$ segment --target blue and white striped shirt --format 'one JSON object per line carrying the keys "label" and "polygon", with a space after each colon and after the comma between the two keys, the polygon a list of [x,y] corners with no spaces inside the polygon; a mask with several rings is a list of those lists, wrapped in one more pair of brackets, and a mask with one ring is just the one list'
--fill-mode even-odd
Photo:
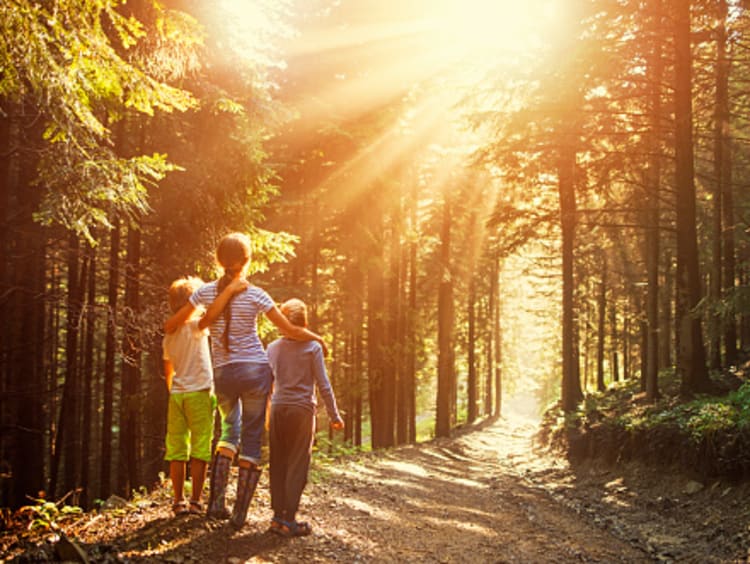
{"label": "blue and white striped shirt", "polygon": [[[265,313],[274,307],[274,301],[265,291],[258,287],[251,285],[248,289],[234,296],[231,302],[231,320],[228,338],[229,352],[222,341],[226,323],[224,313],[220,314],[216,321],[210,327],[213,361],[214,368],[236,362],[268,362],[268,358],[257,332],[257,318],[259,313]],[[190,302],[194,307],[203,306],[208,307],[218,296],[217,285],[219,281],[213,281],[202,286],[191,295]]]}

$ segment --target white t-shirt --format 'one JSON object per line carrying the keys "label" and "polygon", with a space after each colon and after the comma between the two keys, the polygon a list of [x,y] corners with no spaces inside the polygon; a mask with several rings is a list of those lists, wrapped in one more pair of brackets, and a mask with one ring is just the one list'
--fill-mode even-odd
{"label": "white t-shirt", "polygon": [[213,388],[213,375],[208,335],[208,329],[199,329],[198,325],[199,319],[193,319],[184,324],[171,334],[164,335],[163,344],[163,358],[172,362],[175,371],[172,384],[171,393],[198,391]]}
{"label": "white t-shirt", "polygon": [[[231,302],[231,320],[228,338],[229,350],[225,348],[222,339],[226,326],[224,311],[220,314],[210,328],[213,359],[215,368],[234,362],[268,362],[267,356],[257,332],[257,318],[260,313],[265,313],[274,307],[274,303],[271,297],[263,290],[256,286],[251,286],[244,291],[234,296]],[[202,306],[208,307],[218,296],[217,287],[218,281],[213,281],[202,286],[191,295],[190,301],[195,307]]]}

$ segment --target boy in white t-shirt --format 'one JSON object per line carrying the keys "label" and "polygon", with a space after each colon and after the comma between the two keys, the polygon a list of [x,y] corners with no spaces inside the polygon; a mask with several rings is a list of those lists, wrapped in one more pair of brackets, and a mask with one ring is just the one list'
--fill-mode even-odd
{"label": "boy in white t-shirt", "polygon": [[[206,476],[207,465],[211,458],[211,441],[213,432],[214,412],[213,375],[206,319],[199,316],[201,310],[197,310],[173,333],[165,335],[163,342],[163,355],[166,380],[170,393],[167,416],[166,451],[165,459],[169,462],[174,495],[173,510],[176,515],[191,513],[199,514],[203,512],[201,496]],[[204,283],[198,278],[191,277],[178,279],[170,285],[168,298],[171,311],[176,312],[186,303],[193,292]],[[192,482],[192,491],[189,503],[182,497],[188,460],[190,464],[190,475]]]}

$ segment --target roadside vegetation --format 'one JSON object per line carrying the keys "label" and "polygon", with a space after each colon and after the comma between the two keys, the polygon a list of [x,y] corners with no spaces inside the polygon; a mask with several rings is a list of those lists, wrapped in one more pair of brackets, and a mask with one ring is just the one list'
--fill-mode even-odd
{"label": "roadside vegetation", "polygon": [[613,464],[634,460],[662,466],[678,465],[683,472],[694,473],[697,479],[721,478],[737,480],[750,478],[750,382],[747,378],[750,363],[746,363],[737,370],[712,374],[713,394],[680,395],[680,382],[671,369],[661,371],[659,377],[660,398],[655,402],[648,402],[638,379],[615,382],[606,391],[589,393],[577,410],[566,414],[556,405],[545,413],[538,438],[543,444],[566,451],[572,462],[590,458],[602,459]]}

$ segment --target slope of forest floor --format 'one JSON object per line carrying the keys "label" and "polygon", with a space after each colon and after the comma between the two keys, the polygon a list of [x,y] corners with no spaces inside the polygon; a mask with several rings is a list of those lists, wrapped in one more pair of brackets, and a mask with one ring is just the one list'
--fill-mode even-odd
{"label": "slope of forest floor", "polygon": [[730,372],[712,375],[711,383],[714,393],[685,398],[680,392],[680,381],[671,370],[660,374],[659,382],[660,398],[655,402],[648,401],[637,379],[620,382],[600,393],[588,394],[575,413],[565,415],[558,409],[549,409],[542,423],[539,438],[542,443],[556,449],[574,461],[597,459],[613,464],[638,461],[670,471],[680,471],[703,483],[718,479],[740,482],[750,480],[750,361]]}
{"label": "slope of forest floor", "polygon": [[178,564],[204,562],[457,562],[709,562],[746,561],[750,544],[750,486],[719,481],[700,484],[687,475],[672,473],[631,462],[612,467],[595,460],[573,465],[550,452],[532,448],[537,426],[499,419],[468,428],[453,438],[363,455],[346,456],[330,464],[317,464],[302,502],[301,517],[313,524],[312,536],[285,540],[266,531],[270,514],[267,475],[263,479],[246,524],[239,532],[202,516],[171,516],[168,483],[115,509],[56,518],[58,532],[5,532],[0,538],[0,558],[11,563],[81,558],[76,548],[92,562],[169,562]]}

